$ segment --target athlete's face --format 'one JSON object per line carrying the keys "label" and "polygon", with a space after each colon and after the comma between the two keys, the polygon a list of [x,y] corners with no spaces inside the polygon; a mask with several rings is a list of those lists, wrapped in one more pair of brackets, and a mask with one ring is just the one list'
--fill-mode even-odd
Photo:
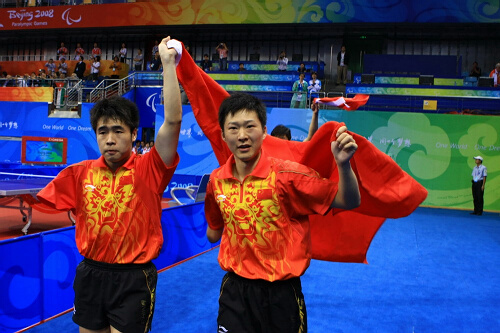
{"label": "athlete's face", "polygon": [[137,134],[137,128],[132,133],[128,126],[119,120],[109,119],[104,120],[102,118],[98,121],[96,133],[97,141],[100,151],[109,167],[114,171],[125,163],[131,155],[132,147],[132,143],[136,140]]}
{"label": "athlete's face", "polygon": [[261,124],[256,112],[252,111],[242,110],[233,115],[229,114],[226,119],[224,125],[223,138],[236,159],[246,163],[254,161],[258,158],[263,141],[266,135],[267,128]]}

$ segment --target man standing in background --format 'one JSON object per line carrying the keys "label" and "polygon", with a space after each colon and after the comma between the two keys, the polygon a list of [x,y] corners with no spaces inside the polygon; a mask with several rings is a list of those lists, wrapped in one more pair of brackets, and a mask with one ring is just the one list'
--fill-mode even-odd
{"label": "man standing in background", "polygon": [[470,213],[473,215],[482,215],[483,211],[484,202],[483,197],[484,199],[484,191],[487,174],[487,168],[482,164],[483,158],[479,155],[474,157],[476,165],[473,169],[472,174],[473,179],[472,180],[472,191],[474,207],[474,212]]}
{"label": "man standing in background", "polygon": [[337,57],[338,66],[337,69],[337,85],[341,84],[341,82],[345,85],[347,82],[347,74],[349,59],[347,52],[346,54],[346,49],[345,45],[342,45],[341,50],[338,54]]}

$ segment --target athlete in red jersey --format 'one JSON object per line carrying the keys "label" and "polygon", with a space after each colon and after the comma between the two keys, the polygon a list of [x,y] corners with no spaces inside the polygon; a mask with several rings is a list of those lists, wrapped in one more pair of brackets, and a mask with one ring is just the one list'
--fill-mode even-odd
{"label": "athlete in red jersey", "polygon": [[219,300],[219,312],[218,319],[219,331],[230,332],[271,332],[278,328],[280,332],[307,332],[305,301],[301,290],[300,277],[308,267],[311,257],[311,244],[308,215],[327,213],[331,208],[352,209],[360,205],[360,194],[356,177],[350,165],[350,160],[357,148],[357,144],[344,126],[337,131],[336,138],[331,144],[331,151],[335,159],[339,175],[338,183],[322,177],[314,170],[298,163],[269,157],[262,146],[266,133],[266,108],[260,100],[248,94],[236,93],[224,100],[219,108],[219,123],[222,130],[222,136],[232,154],[225,165],[213,171],[207,189],[205,208],[208,225],[207,236],[212,243],[221,239],[219,254],[219,265],[228,272],[223,280]]}
{"label": "athlete in red jersey", "polygon": [[149,154],[139,156],[132,152],[132,144],[137,138],[137,130],[139,123],[139,111],[134,103],[122,97],[115,97],[99,101],[91,110],[91,123],[97,137],[97,142],[102,155],[99,159],[77,163],[66,168],[38,194],[39,200],[59,210],[72,210],[76,216],[76,241],[79,252],[86,258],[78,266],[74,284],[75,296],[73,320],[80,326],[80,332],[145,332],[150,330],[154,307],[157,272],[151,260],[158,256],[163,242],[161,227],[161,197],[174,172],[179,160],[176,152],[182,117],[182,108],[175,67],[182,50],[180,42],[172,41],[167,36],[160,45],[160,54],[163,66],[163,89],[165,104],[165,120],[158,131],[154,147]]}

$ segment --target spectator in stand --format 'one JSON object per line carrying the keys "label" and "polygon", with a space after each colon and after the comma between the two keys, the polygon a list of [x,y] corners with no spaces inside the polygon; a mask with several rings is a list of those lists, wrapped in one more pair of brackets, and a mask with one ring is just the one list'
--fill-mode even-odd
{"label": "spectator in stand", "polygon": [[493,77],[494,79],[494,87],[496,87],[499,85],[500,77],[499,78],[500,72],[500,63],[497,63],[494,69],[490,72],[489,77]]}
{"label": "spectator in stand", "polygon": [[245,68],[243,63],[239,63],[239,67],[237,71],[246,71],[246,68]]}
{"label": "spectator in stand", "polygon": [[157,52],[159,52],[159,44],[158,40],[155,40],[155,43],[152,49],[152,57],[154,58]]}
{"label": "spectator in stand", "polygon": [[94,57],[91,63],[91,70],[90,68],[91,79],[94,81],[98,80],[99,73],[100,69],[100,56],[95,56],[97,57]]}
{"label": "spectator in stand", "polygon": [[47,74],[50,75],[56,70],[56,65],[53,59],[51,58],[45,65],[45,66],[47,69]]}
{"label": "spectator in stand", "polygon": [[3,83],[3,87],[12,87],[16,86],[14,79],[11,75],[7,74],[4,82]]}
{"label": "spectator in stand", "polygon": [[212,62],[209,58],[209,56],[208,54],[204,54],[203,59],[200,63],[200,67],[206,72],[212,71],[212,66],[213,66]]}
{"label": "spectator in stand", "polygon": [[280,54],[277,60],[278,70],[281,71],[287,71],[288,58],[286,57],[286,53],[283,49]]}
{"label": "spectator in stand", "polygon": [[150,65],[150,69],[153,71],[158,71],[162,69],[162,65],[161,60],[159,53],[160,52],[156,52],[155,56]]}
{"label": "spectator in stand", "polygon": [[84,56],[80,54],[78,62],[75,67],[74,74],[81,80],[85,79],[84,78],[84,74],[86,69],[86,65],[84,62]]}
{"label": "spectator in stand", "polygon": [[68,69],[68,65],[65,60],[67,59],[63,58],[60,58],[60,62],[58,66],[58,68],[59,76],[63,74],[66,76]]}
{"label": "spectator in stand", "polygon": [[113,70],[112,71],[111,79],[119,79],[121,69],[122,69],[120,61],[118,56],[115,56],[113,60],[113,63],[110,65],[109,69]]}
{"label": "spectator in stand", "polygon": [[[308,136],[302,141],[305,142],[310,141],[315,133],[319,127],[318,115],[319,109],[319,104],[315,103],[311,105],[312,115],[311,122],[309,127]],[[284,125],[280,124],[275,127],[271,132],[271,136],[277,137],[282,139],[290,141],[292,138],[290,129]]]}
{"label": "spectator in stand", "polygon": [[82,48],[80,43],[77,43],[77,46],[75,50],[75,57],[74,59],[78,61],[79,59],[80,61],[80,56],[84,55],[85,53],[84,49]]}
{"label": "spectator in stand", "polygon": [[146,143],[142,153],[145,154],[149,152],[150,150],[150,148],[149,143]]}
{"label": "spectator in stand", "polygon": [[318,78],[317,80],[317,74],[316,72],[312,72],[311,76],[311,80],[309,80],[308,88],[309,92],[311,98],[318,98],[319,96],[318,92],[322,91],[321,90],[321,82]]}
{"label": "spectator in stand", "polygon": [[95,58],[97,56],[101,57],[102,55],[102,50],[99,48],[97,43],[92,44],[94,45],[93,49],[92,50],[92,56]]}
{"label": "spectator in stand", "polygon": [[218,53],[219,57],[219,70],[222,71],[227,71],[228,67],[228,51],[229,51],[226,44],[224,43],[220,43],[216,48],[216,52]]}
{"label": "spectator in stand", "polygon": [[51,82],[49,81],[46,73],[42,72],[39,77],[39,82],[41,87],[49,87],[51,86]]}
{"label": "spectator in stand", "polygon": [[346,48],[343,44],[341,47],[341,51],[338,53],[337,58],[338,65],[337,70],[337,85],[341,84],[341,82],[345,85],[347,82],[347,73],[348,69],[349,57],[347,53],[346,52]]}
{"label": "spectator in stand", "polygon": [[60,47],[57,51],[57,55],[58,55],[57,59],[60,60],[63,58],[66,59],[66,58],[68,54],[68,50],[65,46],[64,42],[61,42]]}
{"label": "spectator in stand", "polygon": [[138,53],[135,55],[134,60],[134,67],[135,71],[141,71],[142,69],[143,62],[143,58],[142,49],[138,49]]}
{"label": "spectator in stand", "polygon": [[305,67],[305,63],[302,62],[302,64],[301,62],[297,70],[300,73],[305,73],[310,71]]}
{"label": "spectator in stand", "polygon": [[28,82],[28,86],[31,87],[39,87],[40,85],[39,79],[38,78],[35,72],[32,72],[30,76],[30,78]]}
{"label": "spectator in stand", "polygon": [[122,63],[126,63],[127,50],[126,45],[127,44],[123,43],[121,44],[121,48],[119,52],[120,58],[120,62]]}
{"label": "spectator in stand", "polygon": [[304,108],[306,107],[308,87],[308,83],[304,80],[305,76],[305,74],[300,72],[299,76],[299,80],[298,80],[293,84],[292,91],[296,93],[294,93],[291,101],[290,108]]}
{"label": "spectator in stand", "polygon": [[474,61],[470,72],[468,76],[475,77],[479,78],[481,75],[481,68],[479,68],[478,63],[475,61]]}

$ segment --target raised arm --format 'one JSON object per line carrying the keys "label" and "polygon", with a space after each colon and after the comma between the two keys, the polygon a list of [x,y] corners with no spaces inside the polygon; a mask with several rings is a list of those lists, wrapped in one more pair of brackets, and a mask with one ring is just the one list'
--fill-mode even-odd
{"label": "raised arm", "polygon": [[311,140],[314,134],[318,129],[318,122],[319,104],[317,103],[311,103],[312,117],[310,124],[307,138],[302,141],[306,142]]}
{"label": "raised arm", "polygon": [[170,41],[170,36],[162,40],[159,46],[159,51],[163,67],[163,88],[164,110],[164,122],[160,127],[156,137],[155,145],[159,154],[167,166],[171,166],[174,162],[178,143],[182,117],[182,109],[179,85],[176,73],[176,63],[175,59],[178,53],[173,47],[179,41]]}
{"label": "raised arm", "polygon": [[331,149],[337,165],[339,176],[338,191],[330,207],[346,209],[353,209],[359,206],[361,199],[357,179],[351,167],[350,162],[351,157],[353,156],[358,147],[352,136],[347,133],[347,128],[343,125],[337,132],[337,139],[331,143]]}

